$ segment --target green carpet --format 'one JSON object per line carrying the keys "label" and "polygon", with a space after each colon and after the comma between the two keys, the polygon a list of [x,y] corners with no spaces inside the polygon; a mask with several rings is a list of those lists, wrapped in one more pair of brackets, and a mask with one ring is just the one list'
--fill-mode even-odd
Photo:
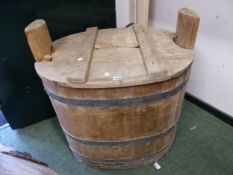
{"label": "green carpet", "polygon": [[233,128],[200,108],[187,101],[185,101],[183,108],[181,119],[178,124],[176,139],[171,149],[159,162],[162,168],[160,170],[156,170],[152,165],[134,169],[109,171],[105,170],[100,170],[87,166],[76,161],[69,150],[65,139],[56,118],[46,120],[23,129],[11,131],[10,127],[0,130],[0,143],[13,147],[21,151],[25,151],[31,153],[36,158],[47,163],[53,169],[62,175],[134,175],[215,175],[233,175]]}

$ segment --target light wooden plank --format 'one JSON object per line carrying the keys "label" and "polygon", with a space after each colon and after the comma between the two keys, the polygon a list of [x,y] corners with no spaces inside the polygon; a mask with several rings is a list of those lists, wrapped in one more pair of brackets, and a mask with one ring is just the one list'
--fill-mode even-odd
{"label": "light wooden plank", "polygon": [[144,27],[148,27],[148,22],[149,10],[149,6],[150,0],[134,0],[132,1],[133,5],[131,6],[135,7],[131,10],[133,10],[133,17],[134,23],[138,25],[142,25]]}
{"label": "light wooden plank", "polygon": [[0,174],[3,175],[58,175],[57,173],[45,166],[34,162],[22,159],[8,155],[4,154],[0,152]]}
{"label": "light wooden plank", "polygon": [[73,71],[67,76],[67,80],[72,83],[82,83],[86,82],[86,81],[88,74],[92,56],[95,43],[97,35],[98,29],[97,27],[92,27],[94,28],[88,28],[85,33],[86,36],[84,38],[81,46],[79,47],[82,47],[81,52],[78,53],[76,58],[70,63],[72,64],[71,68]]}
{"label": "light wooden plank", "polygon": [[161,59],[161,57],[157,57],[155,49],[153,49],[153,45],[152,36],[146,31],[144,27],[137,25],[135,25],[134,28],[135,33],[140,47],[139,46],[142,55],[145,68],[149,77],[158,77],[165,76],[167,72]]}

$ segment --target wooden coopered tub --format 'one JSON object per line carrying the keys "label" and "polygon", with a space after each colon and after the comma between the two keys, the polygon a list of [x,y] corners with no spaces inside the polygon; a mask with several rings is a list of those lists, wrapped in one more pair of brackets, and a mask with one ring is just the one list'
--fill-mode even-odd
{"label": "wooden coopered tub", "polygon": [[[193,58],[193,49],[189,47],[185,48],[185,41],[181,38],[191,32],[193,34],[194,29],[187,29],[179,30],[178,34],[158,29],[147,28],[137,25],[128,28],[118,29],[105,29],[89,28],[85,31],[62,38],[52,43],[44,20],[36,20],[25,29],[29,44],[36,60],[35,68],[42,81],[46,91],[52,103],[71,150],[78,159],[87,164],[101,168],[117,169],[134,167],[155,162],[167,152],[174,140],[177,122],[180,116],[181,108]],[[177,45],[173,38],[181,43]],[[189,46],[194,43],[188,42]]]}
{"label": "wooden coopered tub", "polygon": [[70,148],[76,157],[88,164],[103,168],[126,168],[154,162],[167,152],[173,141],[175,135],[176,125],[179,118],[186,85],[189,74],[189,68],[178,77],[165,81],[151,84],[128,87],[101,89],[80,89],[63,87],[49,81],[44,80],[43,83],[57,114],[62,128],[68,141]]}

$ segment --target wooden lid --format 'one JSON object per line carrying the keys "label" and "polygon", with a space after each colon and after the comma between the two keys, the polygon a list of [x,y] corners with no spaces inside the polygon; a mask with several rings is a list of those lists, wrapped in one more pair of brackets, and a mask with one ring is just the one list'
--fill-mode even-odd
{"label": "wooden lid", "polygon": [[135,26],[133,27],[118,29],[105,29],[99,30],[96,28],[88,28],[86,32],[71,35],[57,40],[53,42],[54,52],[52,55],[52,61],[43,61],[35,63],[35,67],[38,74],[42,79],[46,79],[68,87],[81,88],[97,88],[120,87],[138,85],[163,81],[179,75],[181,73],[192,63],[193,57],[193,49],[185,49],[177,45],[174,41],[175,34],[164,30],[148,28],[144,28],[140,26]]}

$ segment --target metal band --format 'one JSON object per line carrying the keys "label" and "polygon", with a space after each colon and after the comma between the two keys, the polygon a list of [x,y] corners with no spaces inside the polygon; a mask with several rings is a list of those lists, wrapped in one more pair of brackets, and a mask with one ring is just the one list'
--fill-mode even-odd
{"label": "metal band", "polygon": [[139,144],[143,144],[155,141],[156,140],[164,137],[175,130],[176,125],[173,125],[173,126],[164,131],[159,133],[155,135],[142,137],[134,139],[132,139],[121,141],[91,141],[83,140],[73,136],[69,133],[63,128],[62,128],[66,136],[72,140],[73,141],[79,144],[82,144],[94,146],[110,146],[112,147],[117,146],[115,147],[122,146],[135,145]]}
{"label": "metal band", "polygon": [[108,100],[88,99],[75,99],[59,96],[53,93],[46,89],[45,89],[49,97],[54,100],[70,105],[78,106],[95,107],[100,107],[104,108],[118,106],[122,106],[135,105],[148,103],[156,101],[170,97],[176,94],[185,87],[186,84],[188,80],[187,80],[175,88],[169,91],[157,94],[154,94],[146,96],[136,97],[131,98],[115,99]]}
{"label": "metal band", "polygon": [[143,155],[144,156],[139,156],[131,158],[123,159],[109,160],[99,159],[95,159],[84,156],[79,153],[71,148],[70,148],[74,154],[76,156],[82,160],[83,160],[93,163],[97,163],[110,164],[121,163],[125,163],[141,159],[143,158],[146,159],[150,157],[156,157],[158,156],[166,150],[167,150],[169,145],[166,146],[166,147],[161,150],[157,152],[152,153]]}
{"label": "metal band", "polygon": [[101,159],[97,159],[85,156],[81,154],[72,148],[70,147],[71,150],[75,156],[76,157],[82,161],[87,162],[85,163],[95,164],[99,164],[112,165],[124,163],[131,163],[137,161],[143,160],[144,161],[150,159],[155,159],[155,160],[160,158],[161,157],[165,154],[172,144],[174,139],[175,133],[171,139],[170,143],[158,151],[156,152],[146,154],[139,156],[132,157],[121,159],[113,159],[109,160]]}

